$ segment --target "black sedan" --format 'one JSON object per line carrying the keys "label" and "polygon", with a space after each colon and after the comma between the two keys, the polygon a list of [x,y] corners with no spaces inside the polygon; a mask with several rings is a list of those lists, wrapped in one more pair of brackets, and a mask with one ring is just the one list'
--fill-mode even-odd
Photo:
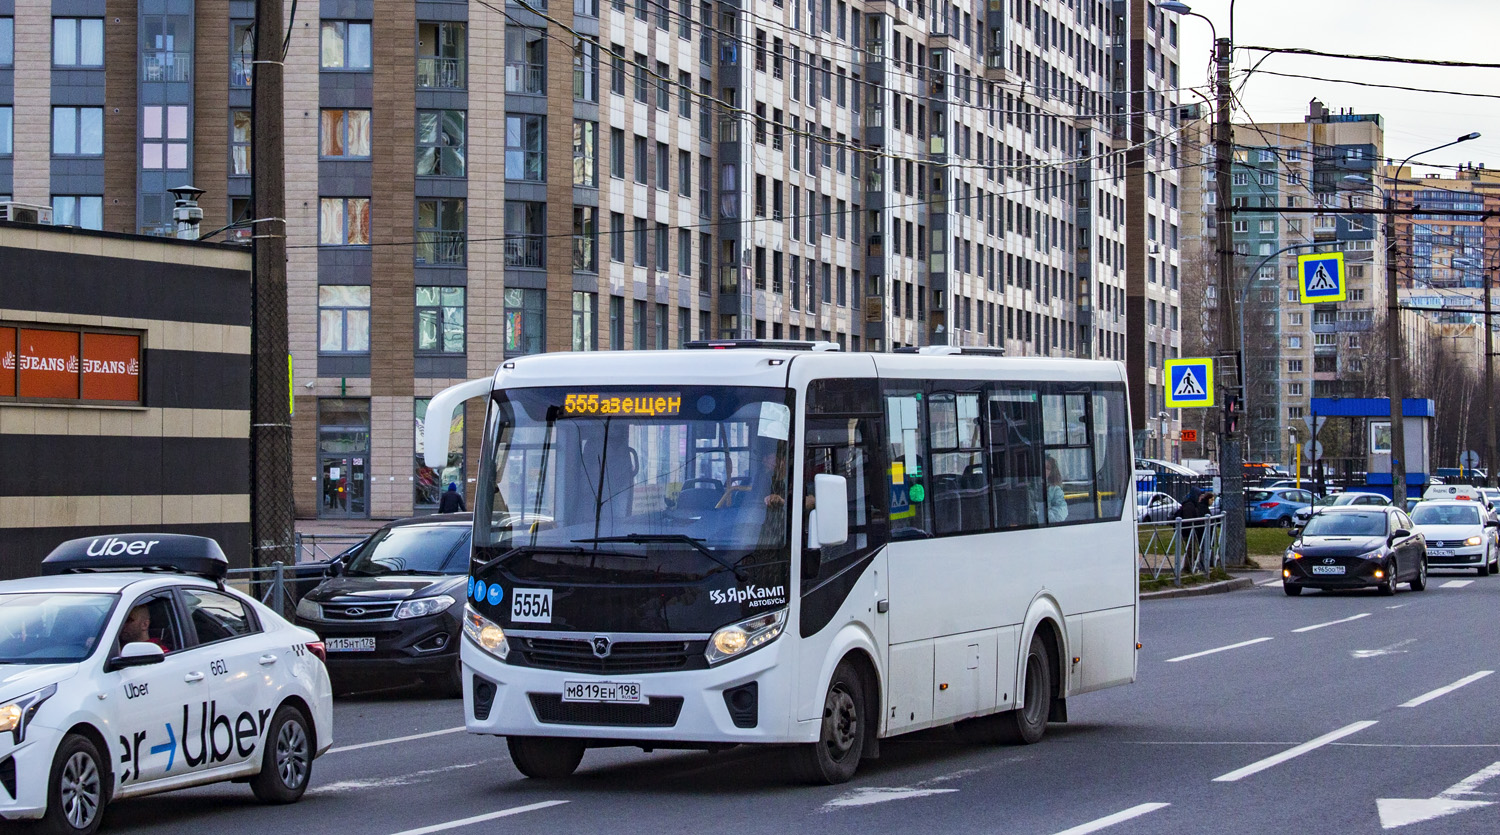
{"label": "black sedan", "polygon": [[1374,586],[1384,595],[1394,594],[1397,583],[1408,582],[1412,591],[1422,591],[1426,586],[1428,569],[1425,538],[1414,530],[1414,525],[1406,512],[1394,507],[1330,506],[1311,517],[1305,527],[1291,532],[1295,540],[1283,556],[1283,585],[1286,595],[1299,595],[1303,588],[1344,589]]}
{"label": "black sedan", "polygon": [[415,517],[388,523],[355,550],[330,563],[329,576],[297,603],[296,623],[318,633],[327,648],[327,665],[336,692],[346,692],[361,685],[391,682],[392,678],[420,679],[448,696],[461,695],[459,640],[470,549],[472,515],[466,513]]}

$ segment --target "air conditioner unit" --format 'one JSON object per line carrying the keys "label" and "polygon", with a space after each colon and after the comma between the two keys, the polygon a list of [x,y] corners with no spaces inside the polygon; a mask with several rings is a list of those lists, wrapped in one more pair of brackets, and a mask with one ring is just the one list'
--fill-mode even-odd
{"label": "air conditioner unit", "polygon": [[0,202],[0,220],[14,222],[48,225],[53,225],[53,210],[50,206],[30,204],[11,201]]}

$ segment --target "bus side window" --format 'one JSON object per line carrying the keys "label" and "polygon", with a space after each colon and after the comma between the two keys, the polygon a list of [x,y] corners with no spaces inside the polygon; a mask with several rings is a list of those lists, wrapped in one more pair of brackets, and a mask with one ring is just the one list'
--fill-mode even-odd
{"label": "bus side window", "polygon": [[1034,526],[1043,522],[1036,503],[1044,491],[1041,453],[1041,413],[1037,390],[1012,387],[993,387],[988,392],[987,418],[989,423],[988,467],[998,529],[1010,529]]}
{"label": "bus side window", "polygon": [[1069,391],[1043,394],[1044,462],[1045,497],[1042,504],[1047,524],[1091,520],[1097,517],[1094,477],[1093,451],[1089,428],[1088,392]]}
{"label": "bus side window", "polygon": [[1099,518],[1119,520],[1125,508],[1125,499],[1131,474],[1129,452],[1130,448],[1125,393],[1120,389],[1096,390],[1093,395],[1093,414],[1095,482],[1098,495]]}
{"label": "bus side window", "polygon": [[979,417],[979,392],[933,391],[928,398],[931,462],[930,499],[936,534],[941,535],[985,532],[990,529],[991,507],[984,458],[984,444]]}
{"label": "bus side window", "polygon": [[925,436],[923,395],[920,390],[908,391],[887,389],[885,396],[889,470],[886,474],[889,492],[891,539],[929,536],[932,532],[927,492],[928,474],[922,447]]}

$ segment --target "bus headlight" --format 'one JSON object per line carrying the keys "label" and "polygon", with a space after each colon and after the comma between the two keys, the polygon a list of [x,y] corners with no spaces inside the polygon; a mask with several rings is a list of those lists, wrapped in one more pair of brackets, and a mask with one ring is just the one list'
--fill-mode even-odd
{"label": "bus headlight", "polygon": [[501,627],[483,616],[470,607],[465,606],[464,631],[467,636],[486,651],[502,660],[507,658],[509,650],[507,639]]}
{"label": "bus headlight", "polygon": [[786,609],[760,615],[718,629],[712,636],[705,651],[708,663],[713,664],[742,654],[772,641],[782,633],[786,618]]}

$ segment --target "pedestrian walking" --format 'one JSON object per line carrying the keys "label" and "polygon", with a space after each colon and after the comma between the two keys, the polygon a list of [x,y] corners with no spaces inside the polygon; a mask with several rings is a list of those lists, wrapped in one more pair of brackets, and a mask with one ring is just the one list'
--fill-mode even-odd
{"label": "pedestrian walking", "polygon": [[466,510],[463,494],[458,492],[456,483],[450,482],[446,491],[440,499],[439,513],[447,513],[462,512]]}

